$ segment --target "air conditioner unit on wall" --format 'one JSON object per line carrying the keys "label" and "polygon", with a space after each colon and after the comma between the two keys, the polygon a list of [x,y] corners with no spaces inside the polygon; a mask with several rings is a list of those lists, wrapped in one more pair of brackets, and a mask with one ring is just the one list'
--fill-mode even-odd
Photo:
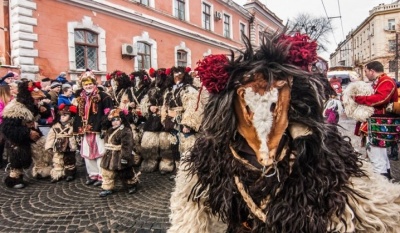
{"label": "air conditioner unit on wall", "polygon": [[222,19],[222,12],[216,11],[214,16],[216,20],[218,20]]}
{"label": "air conditioner unit on wall", "polygon": [[137,54],[137,48],[134,46],[130,44],[122,44],[122,55],[125,56],[136,56]]}

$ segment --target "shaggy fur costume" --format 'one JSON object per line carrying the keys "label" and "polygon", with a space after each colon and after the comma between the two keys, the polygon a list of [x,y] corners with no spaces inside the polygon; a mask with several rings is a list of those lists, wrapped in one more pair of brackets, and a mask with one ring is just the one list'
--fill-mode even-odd
{"label": "shaggy fur costume", "polygon": [[[175,161],[180,161],[180,155],[192,147],[196,139],[196,135],[200,127],[206,97],[201,97],[202,101],[199,100],[199,91],[190,84],[192,81],[189,75],[185,74],[183,80],[183,84],[175,89],[171,88],[164,94],[164,102],[161,111],[161,120],[164,126],[172,134],[168,137],[170,140],[170,151],[165,150],[161,152],[160,171],[171,172],[175,169]],[[188,127],[191,131],[185,134],[182,131],[183,127]],[[186,79],[191,81],[185,82]]]}
{"label": "shaggy fur costume", "polygon": [[359,105],[354,101],[353,96],[366,96],[370,95],[374,93],[374,91],[370,83],[367,83],[363,81],[357,81],[349,84],[346,88],[343,93],[343,104],[345,108],[345,112],[347,116],[361,122],[366,122],[369,117],[374,114],[374,107],[369,106],[365,105]]}
{"label": "shaggy fur costume", "polygon": [[[324,80],[287,63],[287,57],[290,44],[279,41],[279,37],[265,38],[259,49],[253,51],[249,42],[242,56],[232,61],[226,68],[230,76],[225,90],[209,96],[209,101],[205,107],[200,136],[196,142],[189,156],[182,160],[175,189],[171,198],[171,227],[168,232],[219,232],[213,228],[216,218],[225,224],[226,232],[291,232],[295,233],[352,232],[400,232],[400,185],[393,184],[372,172],[369,164],[360,160],[353,148],[349,138],[341,135],[336,126],[324,123],[323,114]],[[237,131],[238,117],[233,107],[237,85],[244,85],[249,72],[261,74],[270,83],[292,77],[290,105],[288,112],[289,124],[285,133],[280,140],[275,167],[263,167],[255,159],[255,153]]]}
{"label": "shaggy fur costume", "polygon": [[41,135],[40,130],[29,127],[26,123],[32,122],[36,119],[31,111],[23,104],[13,99],[5,108],[3,112],[3,124],[0,126],[6,140],[6,151],[9,156],[10,168],[12,172],[14,169],[20,170],[20,176],[19,178],[8,176],[5,181],[5,182],[8,187],[12,187],[17,184],[22,182],[22,169],[26,169],[29,168],[33,161],[32,175],[36,178],[39,174],[42,178],[50,176],[51,164],[52,155],[44,150],[45,137],[41,137],[38,141],[34,142],[30,139],[30,131],[32,130],[36,131]]}

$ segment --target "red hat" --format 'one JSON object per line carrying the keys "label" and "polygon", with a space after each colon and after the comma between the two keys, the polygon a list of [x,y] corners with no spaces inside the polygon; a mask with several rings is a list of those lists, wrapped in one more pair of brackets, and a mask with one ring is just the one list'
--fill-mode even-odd
{"label": "red hat", "polygon": [[61,115],[66,114],[70,114],[72,116],[76,114],[77,113],[77,109],[76,106],[72,105],[67,105],[63,103],[57,108],[59,108],[59,112],[57,112]]}

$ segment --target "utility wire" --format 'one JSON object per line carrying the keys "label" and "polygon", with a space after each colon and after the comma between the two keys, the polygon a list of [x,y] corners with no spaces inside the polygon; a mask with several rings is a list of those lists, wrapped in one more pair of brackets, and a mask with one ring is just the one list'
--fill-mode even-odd
{"label": "utility wire", "polygon": [[337,46],[338,44],[336,40],[332,25],[331,23],[325,7],[323,0],[321,0],[321,2],[323,6],[326,16],[328,20],[329,26],[330,24],[332,34],[336,45]]}
{"label": "utility wire", "polygon": [[339,14],[341,25],[342,32],[343,38],[343,42],[345,40],[345,36],[343,26],[343,24],[341,12],[340,4],[339,0],[338,0],[338,4]]}

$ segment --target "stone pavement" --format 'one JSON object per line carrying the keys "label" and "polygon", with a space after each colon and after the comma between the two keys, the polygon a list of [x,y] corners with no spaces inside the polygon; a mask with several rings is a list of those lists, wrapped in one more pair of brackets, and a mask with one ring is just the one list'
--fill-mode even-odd
{"label": "stone pavement", "polygon": [[[158,173],[144,174],[140,176],[141,182],[137,193],[129,195],[121,186],[117,186],[118,191],[112,195],[105,198],[98,197],[100,187],[85,186],[85,167],[78,167],[78,179],[68,183],[63,181],[53,184],[48,180],[39,180],[32,178],[29,173],[25,180],[29,183],[26,188],[18,190],[6,188],[2,181],[0,185],[0,232],[138,232],[142,233],[151,232],[165,232],[169,225],[169,208],[170,196],[173,186],[173,181],[168,180],[168,176],[163,176]],[[1,168],[0,177],[4,177],[5,171]]]}
{"label": "stone pavement", "polygon": [[[154,232],[165,232],[169,225],[169,201],[174,182],[169,180],[167,176],[163,176],[158,173],[142,174],[140,178],[140,187],[137,193],[130,195],[120,186],[118,191],[109,197],[103,198],[98,197],[100,187],[85,186],[85,167],[80,166],[78,170],[77,179],[68,183],[63,181],[53,184],[46,180],[36,180],[31,177],[30,172],[25,176],[28,186],[20,190],[9,189],[5,187],[4,183],[0,181],[0,232],[137,232],[141,233]],[[360,147],[360,139],[352,134],[356,122],[342,115],[339,124],[343,125],[342,133],[350,137],[355,148],[362,153],[366,150]],[[392,161],[392,174],[396,180],[400,181],[400,161]],[[1,168],[0,175],[2,181],[5,173]]]}

